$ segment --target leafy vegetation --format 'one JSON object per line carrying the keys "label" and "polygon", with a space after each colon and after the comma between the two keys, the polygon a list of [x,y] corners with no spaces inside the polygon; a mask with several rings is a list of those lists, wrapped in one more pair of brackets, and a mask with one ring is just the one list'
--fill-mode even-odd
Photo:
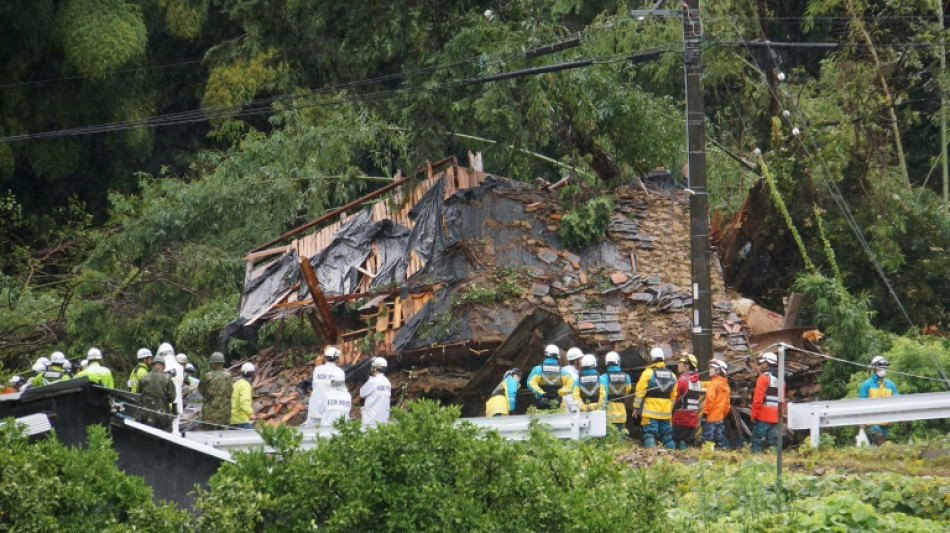
{"label": "leafy vegetation", "polygon": [[491,272],[483,283],[476,283],[465,288],[460,297],[458,304],[464,304],[468,303],[484,305],[503,302],[510,299],[519,297],[526,289],[525,285],[526,277],[519,271],[508,268],[497,268]]}
{"label": "leafy vegetation", "polygon": [[602,240],[606,233],[613,207],[613,200],[607,196],[600,196],[589,200],[575,210],[565,213],[561,219],[558,231],[558,236],[562,243],[568,246],[578,247]]}
{"label": "leafy vegetation", "polygon": [[100,531],[113,532],[138,531],[159,533],[185,531],[189,516],[168,505],[153,505],[150,489],[140,477],[126,475],[116,467],[117,454],[111,449],[106,429],[100,426],[90,426],[88,446],[84,449],[68,448],[54,438],[46,438],[31,444],[14,421],[7,419],[0,427],[0,445],[4,450],[0,460],[0,529],[8,531],[49,532]]}

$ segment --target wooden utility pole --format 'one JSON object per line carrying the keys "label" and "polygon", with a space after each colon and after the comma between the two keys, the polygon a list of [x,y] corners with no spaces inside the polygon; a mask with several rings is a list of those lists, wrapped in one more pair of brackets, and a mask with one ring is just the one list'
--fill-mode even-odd
{"label": "wooden utility pole", "polygon": [[690,196],[690,224],[691,266],[693,302],[692,338],[693,350],[701,369],[706,368],[713,355],[712,342],[712,323],[711,284],[709,258],[711,251],[709,235],[708,195],[706,181],[704,102],[704,91],[702,81],[702,28],[699,9],[699,0],[686,0],[683,6],[683,25],[685,49],[684,61],[687,123],[687,146],[688,162],[687,183]]}

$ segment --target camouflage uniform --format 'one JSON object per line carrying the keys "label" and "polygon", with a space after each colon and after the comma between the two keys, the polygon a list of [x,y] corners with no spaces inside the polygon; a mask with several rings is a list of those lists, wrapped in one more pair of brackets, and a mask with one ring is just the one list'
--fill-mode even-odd
{"label": "camouflage uniform", "polygon": [[[202,421],[212,424],[216,424],[225,426],[230,424],[231,410],[232,382],[230,374],[222,370],[212,370],[203,375],[197,388],[203,397]],[[206,426],[207,429],[221,429],[211,426]]]}
{"label": "camouflage uniform", "polygon": [[[172,403],[175,399],[175,388],[171,379],[161,371],[154,369],[141,378],[139,386],[143,408],[164,413],[173,413]],[[140,420],[147,424],[168,431],[171,427],[172,417],[165,417],[149,413],[143,413]]]}

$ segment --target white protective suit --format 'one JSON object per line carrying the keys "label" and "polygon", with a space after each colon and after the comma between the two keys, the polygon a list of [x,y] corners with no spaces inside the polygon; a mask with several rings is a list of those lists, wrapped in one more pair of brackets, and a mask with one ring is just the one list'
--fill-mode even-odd
{"label": "white protective suit", "polygon": [[348,418],[352,405],[352,399],[342,382],[340,385],[334,386],[327,389],[324,394],[323,407],[321,422],[321,426],[332,426],[335,421],[341,418],[345,419]]}
{"label": "white protective suit", "polygon": [[369,378],[365,384],[360,388],[359,395],[363,400],[363,406],[361,410],[361,416],[362,422],[366,425],[374,425],[381,422],[385,423],[389,420],[391,400],[391,383],[381,371]]}
{"label": "white protective suit", "polygon": [[[579,408],[575,399],[574,398],[572,393],[569,393],[561,398],[562,400],[564,411],[568,413],[574,413],[579,412]],[[579,380],[579,374],[577,368],[570,364],[561,368],[570,374],[573,384],[577,384]]]}
{"label": "white protective suit", "polygon": [[345,376],[344,371],[333,362],[327,362],[322,365],[316,367],[313,372],[312,385],[313,389],[308,404],[308,418],[305,425],[310,426],[315,425],[319,425],[325,406],[325,396],[330,387],[331,378],[336,377],[341,381],[345,381]]}
{"label": "white protective suit", "polygon": [[174,368],[174,374],[172,381],[175,387],[175,402],[178,414],[175,418],[172,425],[172,433],[179,434],[180,417],[184,410],[182,394],[184,379],[184,369],[182,365],[177,362],[174,347],[169,343],[166,342],[161,344],[156,354],[165,358],[165,372],[170,373]]}

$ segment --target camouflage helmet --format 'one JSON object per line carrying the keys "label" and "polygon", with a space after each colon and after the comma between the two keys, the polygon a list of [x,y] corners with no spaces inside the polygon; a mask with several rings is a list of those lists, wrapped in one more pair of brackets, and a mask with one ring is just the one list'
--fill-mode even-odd
{"label": "camouflage helmet", "polygon": [[220,352],[214,352],[210,357],[209,362],[213,364],[218,363],[223,364],[225,363],[225,359],[224,355]]}

